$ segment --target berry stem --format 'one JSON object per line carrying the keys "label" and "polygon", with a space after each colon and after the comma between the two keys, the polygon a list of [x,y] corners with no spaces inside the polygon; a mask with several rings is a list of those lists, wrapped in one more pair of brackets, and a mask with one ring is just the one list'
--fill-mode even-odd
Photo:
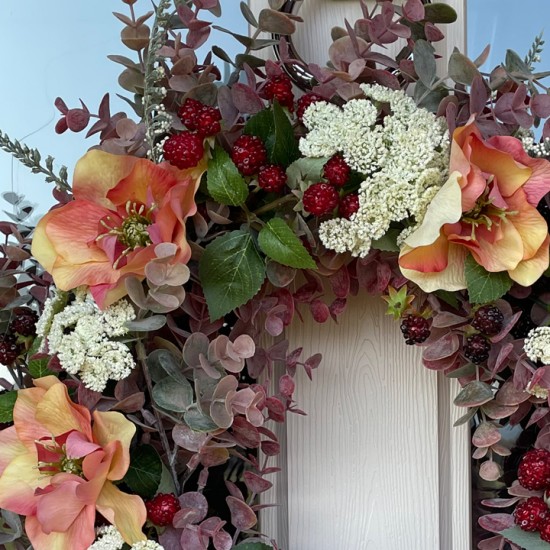
{"label": "berry stem", "polygon": [[258,216],[265,213],[276,209],[285,204],[295,200],[295,196],[290,194],[284,196],[264,205],[253,212],[254,215]]}

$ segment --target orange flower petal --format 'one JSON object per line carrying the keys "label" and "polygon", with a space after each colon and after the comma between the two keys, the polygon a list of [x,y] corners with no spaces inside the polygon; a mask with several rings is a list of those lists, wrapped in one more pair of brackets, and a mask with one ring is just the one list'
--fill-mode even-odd
{"label": "orange flower petal", "polygon": [[404,247],[399,258],[399,264],[402,269],[412,270],[424,273],[435,272],[440,272],[447,268],[448,262],[448,251],[449,243],[445,235],[441,234],[433,243],[425,246],[418,246],[412,249],[408,245]]}
{"label": "orange flower petal", "polygon": [[52,434],[36,419],[36,409],[38,404],[46,393],[45,389],[37,387],[19,390],[13,413],[15,428],[19,439],[24,446],[31,452],[36,454],[35,445],[35,441],[44,438],[50,438]]}
{"label": "orange flower petal", "polygon": [[63,532],[53,532],[46,534],[36,516],[28,516],[25,521],[25,530],[35,550],[87,550],[95,540],[95,534],[94,523],[96,514],[94,506],[86,506],[78,516],[67,531]]}
{"label": "orange flower petal", "polygon": [[118,480],[123,478],[127,471],[130,463],[129,448],[133,437],[136,431],[136,426],[124,417],[121,413],[115,412],[105,412],[95,411],[93,414],[94,421],[93,430],[93,439],[103,447],[105,447],[114,442],[119,442],[112,461],[111,469],[108,476],[109,480]]}
{"label": "orange flower petal", "polygon": [[[90,291],[95,301],[99,307],[102,310],[108,307],[123,297],[126,296],[127,292],[125,284],[124,277],[121,277],[116,284],[98,284],[90,287]],[[139,278],[144,279],[144,276]]]}
{"label": "orange flower petal", "polygon": [[46,271],[51,272],[58,255],[53,244],[47,234],[46,229],[47,225],[52,217],[55,213],[54,211],[50,211],[41,218],[36,227],[33,236],[31,248],[32,257],[36,258]]}
{"label": "orange flower petal", "polygon": [[116,186],[119,182],[130,174],[134,166],[140,159],[130,156],[110,154],[99,150],[91,150],[76,163],[73,180],[73,193],[76,199],[86,200],[107,208],[113,208],[113,204],[107,197],[108,192]]}
{"label": "orange flower petal", "polygon": [[516,268],[508,272],[512,280],[523,286],[527,287],[535,283],[542,275],[549,265],[549,258],[550,236],[549,234],[535,255],[528,260],[520,262]]}
{"label": "orange flower petal", "polygon": [[110,482],[106,482],[103,488],[96,504],[97,509],[111,524],[115,525],[118,530],[127,544],[131,545],[146,539],[142,531],[142,527],[146,519],[146,510],[143,501],[140,497],[122,492]]}
{"label": "orange flower petal", "polygon": [[51,478],[41,475],[37,468],[37,458],[35,453],[27,452],[14,458],[6,468],[0,478],[0,508],[24,515],[30,515],[35,513],[37,503],[35,495],[35,489],[47,486]]}
{"label": "orange flower petal", "polygon": [[15,427],[12,426],[1,431],[0,432],[0,476],[12,460],[18,456],[28,453],[27,449],[19,440]]}
{"label": "orange flower petal", "polygon": [[55,436],[63,434],[72,430],[76,430],[82,433],[90,440],[92,439],[90,411],[86,408],[75,404],[70,400],[66,386],[60,382],[49,388],[43,397],[36,407],[36,420],[42,424],[50,433]]}

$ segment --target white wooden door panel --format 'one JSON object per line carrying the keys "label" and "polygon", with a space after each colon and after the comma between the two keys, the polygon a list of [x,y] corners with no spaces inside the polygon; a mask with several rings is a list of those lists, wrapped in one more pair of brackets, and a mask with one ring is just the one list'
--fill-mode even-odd
{"label": "white wooden door panel", "polygon": [[[287,334],[292,347],[304,346],[304,354],[321,352],[324,360],[311,381],[301,372],[297,380],[296,400],[309,416],[290,415],[285,426],[271,426],[278,432],[283,450],[276,463],[282,470],[271,490],[263,495],[262,502],[277,502],[278,506],[262,512],[262,530],[277,540],[281,548],[287,550],[471,550],[469,452],[468,427],[453,428],[452,424],[462,413],[452,403],[459,385],[423,368],[419,350],[405,345],[397,324],[385,315],[382,300],[363,295],[353,301],[337,325],[330,321],[321,326],[306,317],[305,323],[295,322]],[[326,62],[331,28],[348,18],[351,22],[361,13],[358,0],[304,0],[300,13],[306,21],[299,29],[294,40],[297,50],[304,59],[321,64]],[[443,67],[455,45],[464,52],[464,0],[448,0],[459,12],[460,20],[438,46]],[[248,0],[255,13],[267,5],[267,0]]]}

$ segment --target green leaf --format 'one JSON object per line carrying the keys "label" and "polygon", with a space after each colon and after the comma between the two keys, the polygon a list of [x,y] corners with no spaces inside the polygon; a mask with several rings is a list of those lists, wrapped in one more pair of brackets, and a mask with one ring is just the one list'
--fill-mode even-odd
{"label": "green leaf", "polygon": [[437,297],[455,309],[459,309],[460,305],[456,293],[444,290],[438,290],[434,292]]}
{"label": "green leaf", "polygon": [[446,4],[440,3],[434,3],[432,4],[425,4],[425,20],[429,21],[429,22],[438,24],[439,23],[454,23],[457,19],[457,12],[450,6]]}
{"label": "green leaf", "polygon": [[273,115],[275,127],[275,134],[273,148],[270,157],[271,163],[287,166],[296,160],[301,157],[298,145],[291,122],[283,109],[277,101],[274,101],[273,108]]}
{"label": "green leaf", "polygon": [[223,148],[216,146],[208,163],[207,178],[207,186],[208,192],[214,200],[225,205],[238,206],[243,204],[248,196],[248,186],[228,154]]}
{"label": "green leaf", "polygon": [[46,356],[36,359],[31,359],[28,364],[28,368],[30,375],[34,378],[39,378],[50,375],[58,376],[55,372],[49,369],[48,366],[50,360],[50,356]]}
{"label": "green leaf", "polygon": [[287,169],[288,186],[292,189],[300,188],[300,182],[318,182],[322,177],[324,166],[329,159],[328,157],[318,158],[311,158],[305,157],[297,160],[290,165]]}
{"label": "green leaf", "polygon": [[13,410],[17,397],[17,391],[8,391],[8,392],[0,394],[0,422],[2,423],[13,422]]}
{"label": "green leaf", "polygon": [[492,273],[488,272],[476,262],[474,258],[470,255],[466,260],[465,265],[465,274],[469,296],[469,299],[472,304],[483,304],[495,301],[509,291],[513,283],[509,276],[506,272]]}
{"label": "green leaf", "polygon": [[131,454],[129,468],[122,481],[135,493],[144,498],[152,498],[156,493],[162,478],[162,462],[156,450],[151,445],[139,445]]}
{"label": "green leaf", "polygon": [[498,533],[511,542],[516,544],[519,546],[528,550],[548,550],[549,547],[547,543],[542,540],[538,532],[531,532],[523,531],[518,525],[502,531]]}
{"label": "green leaf", "polygon": [[468,377],[476,374],[476,365],[469,363],[461,367],[446,374],[447,378],[455,378]]}
{"label": "green leaf", "polygon": [[258,541],[256,542],[247,542],[245,541],[234,547],[234,550],[273,550],[272,546]]}
{"label": "green leaf", "polygon": [[193,402],[193,388],[187,380],[181,381],[176,381],[170,377],[166,377],[159,382],[153,387],[152,396],[158,406],[166,410],[179,413],[184,413]]}
{"label": "green leaf", "polygon": [[448,70],[450,77],[454,82],[470,86],[476,76],[481,76],[476,66],[468,57],[461,53],[455,48],[449,59]]}
{"label": "green leaf", "polygon": [[252,237],[247,231],[237,230],[217,238],[207,246],[200,260],[199,267],[199,274],[211,319],[215,320],[230,312],[250,300],[260,289],[265,277],[265,266],[263,261],[255,247]]}
{"label": "green leaf", "polygon": [[427,88],[431,87],[436,77],[436,63],[434,55],[435,50],[426,40],[417,40],[414,47],[413,54],[414,66],[417,74],[422,82]]}
{"label": "green leaf", "polygon": [[282,107],[275,101],[272,108],[266,109],[258,113],[249,119],[244,128],[244,133],[250,135],[254,135],[262,139],[265,143],[269,159],[271,163],[287,166],[299,158],[300,154],[297,141],[290,121]]}
{"label": "green leaf", "polygon": [[283,265],[296,268],[307,269],[316,269],[316,264],[300,240],[284,221],[280,218],[272,218],[260,232],[258,239],[259,245],[263,252],[270,258]]}
{"label": "green leaf", "polygon": [[390,229],[380,238],[372,241],[372,248],[383,251],[390,252],[398,252],[401,250],[397,244],[397,238],[402,230],[396,229]]}
{"label": "green leaf", "polygon": [[156,349],[147,358],[147,364],[154,382],[159,382],[168,376],[178,383],[185,384],[187,380],[182,372],[182,361],[176,357],[169,351],[165,349]]}
{"label": "green leaf", "polygon": [[466,413],[455,421],[453,425],[453,427],[457,427],[466,423],[470,421],[475,415],[478,411],[478,407],[474,407],[470,409],[469,409],[467,413]]}

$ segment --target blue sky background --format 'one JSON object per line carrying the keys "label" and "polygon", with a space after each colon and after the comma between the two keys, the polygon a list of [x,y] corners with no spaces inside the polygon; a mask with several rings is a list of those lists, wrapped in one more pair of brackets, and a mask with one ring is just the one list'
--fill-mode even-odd
{"label": "blue sky background", "polygon": [[[67,164],[71,173],[75,163],[91,145],[96,144],[95,137],[85,141],[84,135],[67,132],[59,137],[53,131],[59,114],[52,102],[60,95],[70,107],[77,106],[80,97],[94,113],[103,94],[109,91],[113,100],[113,112],[125,109],[125,104],[116,98],[118,88],[117,79],[122,67],[106,59],[107,54],[121,54],[133,58],[133,53],[125,48],[119,40],[122,23],[112,16],[111,11],[127,12],[127,5],[115,0],[90,2],[66,0],[23,2],[19,0],[0,0],[0,34],[4,46],[0,64],[3,85],[0,89],[0,128],[12,137],[23,140],[30,146],[38,148],[44,156],[51,154],[59,164]],[[468,52],[475,57],[487,43],[492,43],[492,51],[485,68],[493,67],[503,59],[507,48],[513,48],[523,57],[545,21],[550,21],[550,2],[546,0],[521,0],[521,9],[517,9],[517,0],[468,0]],[[15,190],[40,205],[39,210],[43,212],[53,203],[50,185],[0,150],[0,191]],[[221,24],[243,34],[248,31],[238,8],[238,0],[222,0],[223,17]],[[226,34],[214,33],[211,40],[233,55],[242,51],[242,47]],[[151,6],[147,0],[138,0],[136,10],[142,14]],[[550,68],[550,54],[543,53],[541,69]],[[0,201],[0,209],[9,207]]]}

